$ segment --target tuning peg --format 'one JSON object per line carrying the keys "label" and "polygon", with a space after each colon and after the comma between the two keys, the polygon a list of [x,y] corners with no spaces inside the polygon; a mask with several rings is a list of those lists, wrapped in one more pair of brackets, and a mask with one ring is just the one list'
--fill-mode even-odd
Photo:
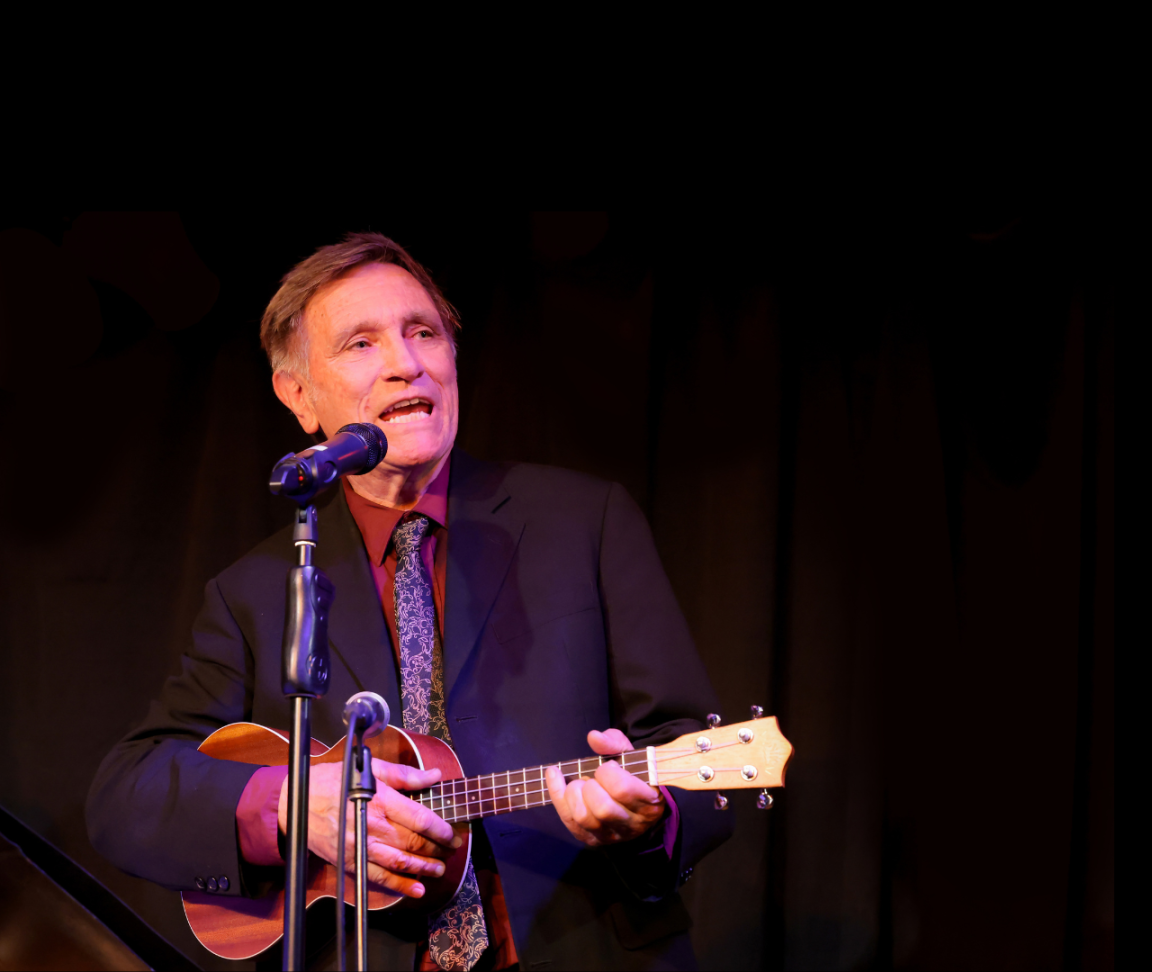
{"label": "tuning peg", "polygon": [[713,713],[708,715],[706,720],[709,727],[713,728],[720,724],[722,718],[717,714]]}
{"label": "tuning peg", "polygon": [[762,707],[758,705],[751,705],[751,713],[752,719],[759,719],[763,717],[764,711]]}
{"label": "tuning peg", "polygon": [[728,808],[729,802],[726,796],[718,792],[715,796],[714,807],[718,810],[725,810]]}
{"label": "tuning peg", "polygon": [[758,809],[765,810],[772,808],[774,800],[771,794],[765,789],[758,795],[756,805]]}

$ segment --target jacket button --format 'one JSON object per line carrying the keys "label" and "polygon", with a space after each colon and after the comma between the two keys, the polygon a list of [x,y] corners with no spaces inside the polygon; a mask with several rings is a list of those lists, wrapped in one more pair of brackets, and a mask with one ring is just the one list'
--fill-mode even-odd
{"label": "jacket button", "polygon": [[230,884],[229,880],[227,876],[221,876],[218,881],[218,886],[221,891],[228,891]]}
{"label": "jacket button", "polygon": [[210,892],[216,892],[218,889],[218,883],[215,877],[209,877],[207,880],[207,890]]}
{"label": "jacket button", "polygon": [[206,883],[203,877],[196,877],[194,882],[197,888],[203,892],[206,888]]}

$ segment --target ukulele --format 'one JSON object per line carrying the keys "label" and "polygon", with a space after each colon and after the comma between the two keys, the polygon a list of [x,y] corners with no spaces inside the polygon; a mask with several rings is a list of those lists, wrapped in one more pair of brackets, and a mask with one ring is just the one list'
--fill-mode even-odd
{"label": "ukulele", "polygon": [[[442,909],[458,892],[470,855],[470,821],[550,803],[543,766],[465,778],[455,752],[441,740],[388,726],[384,732],[365,741],[375,758],[423,769],[441,769],[442,782],[409,796],[450,823],[463,844],[445,862],[445,873],[439,878],[421,876],[426,895],[416,900],[369,884],[368,909],[410,908],[433,912]],[[662,785],[692,790],[781,787],[792,746],[780,732],[774,716],[726,726],[709,716],[709,729],[684,735],[663,746],[649,747],[611,756],[591,756],[558,764],[567,781],[590,776],[608,759],[654,787]],[[223,897],[205,892],[186,891],[181,894],[187,922],[202,945],[217,956],[234,960],[251,958],[275,944],[283,936],[284,890],[282,885],[259,898]],[[262,765],[287,765],[290,741],[284,733],[251,723],[235,723],[215,731],[199,746],[199,751],[218,759]],[[310,853],[305,904],[337,896],[338,869]],[[311,764],[342,761],[344,740],[329,748],[312,739]],[[345,901],[354,901],[354,877],[345,873]],[[759,806],[769,806],[772,800],[766,792],[759,797]],[[715,805],[723,810],[727,799],[718,793]]]}

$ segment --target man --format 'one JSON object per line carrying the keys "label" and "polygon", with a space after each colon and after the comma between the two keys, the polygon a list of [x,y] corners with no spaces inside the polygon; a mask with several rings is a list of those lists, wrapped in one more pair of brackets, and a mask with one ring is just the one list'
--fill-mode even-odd
{"label": "man", "polygon": [[[469,775],[546,764],[551,805],[474,824],[473,861],[457,899],[441,912],[416,919],[376,912],[370,956],[373,968],[692,968],[687,916],[675,891],[699,858],[728,836],[728,815],[713,811],[711,794],[653,789],[609,760],[590,778],[565,781],[554,764],[586,750],[610,755],[698,730],[714,698],[640,511],[620,487],[559,469],[477,461],[454,447],[459,411],[455,358],[456,316],[426,271],[395,243],[377,234],[353,234],[302,262],[285,277],[261,324],[276,393],[308,433],[328,436],[349,422],[373,422],[385,431],[390,448],[375,471],[346,479],[320,512],[316,561],[336,585],[329,626],[332,660],[328,694],[313,706],[313,735],[330,745],[343,735],[342,702],[354,692],[370,688],[387,698],[397,723],[450,741]],[[93,784],[87,809],[92,844],[122,868],[173,889],[255,894],[267,869],[282,865],[287,771],[210,759],[196,748],[221,725],[246,720],[284,730],[291,722],[279,680],[285,573],[296,557],[288,531],[273,536],[211,582],[181,674],[169,680],[145,721],[107,756]],[[373,769],[380,785],[370,809],[370,880],[415,899],[455,849],[452,828],[403,794],[432,784],[439,776],[376,760]],[[339,767],[313,768],[309,810],[309,850],[330,862],[338,862]]]}

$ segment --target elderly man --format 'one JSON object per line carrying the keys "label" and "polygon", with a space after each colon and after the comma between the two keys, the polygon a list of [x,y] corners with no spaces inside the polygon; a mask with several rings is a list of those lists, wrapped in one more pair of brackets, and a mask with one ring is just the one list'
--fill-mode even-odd
{"label": "elderly man", "polygon": [[[459,415],[455,347],[458,320],[427,272],[400,247],[379,234],[356,234],[322,249],[288,273],[261,322],[276,393],[308,433],[328,436],[349,422],[375,422],[389,439],[386,459],[369,474],[346,478],[320,513],[316,560],[337,587],[329,625],[332,665],[328,694],[313,705],[313,734],[330,744],[343,735],[342,701],[365,688],[382,694],[408,727],[451,743],[469,775],[546,764],[551,805],[473,825],[473,863],[455,900],[440,912],[414,918],[374,912],[370,957],[373,968],[686,968],[695,966],[677,889],[698,859],[728,835],[728,815],[714,812],[709,795],[653,789],[609,760],[591,778],[566,780],[554,764],[584,750],[610,755],[696,731],[715,702],[641,513],[620,486],[538,465],[482,463],[454,447]],[[270,538],[211,582],[180,674],[168,681],[145,721],[107,756],[93,784],[87,809],[93,845],[123,869],[174,889],[250,895],[282,860],[287,770],[211,759],[196,746],[221,725],[245,720],[284,730],[291,722],[279,680],[285,573],[295,558],[289,531]],[[457,842],[447,823],[403,794],[435,783],[439,775],[376,760],[373,768],[380,785],[370,808],[370,880],[413,899],[424,895],[423,879],[440,875]],[[338,861],[339,766],[313,768],[309,809],[309,848],[328,862]]]}

